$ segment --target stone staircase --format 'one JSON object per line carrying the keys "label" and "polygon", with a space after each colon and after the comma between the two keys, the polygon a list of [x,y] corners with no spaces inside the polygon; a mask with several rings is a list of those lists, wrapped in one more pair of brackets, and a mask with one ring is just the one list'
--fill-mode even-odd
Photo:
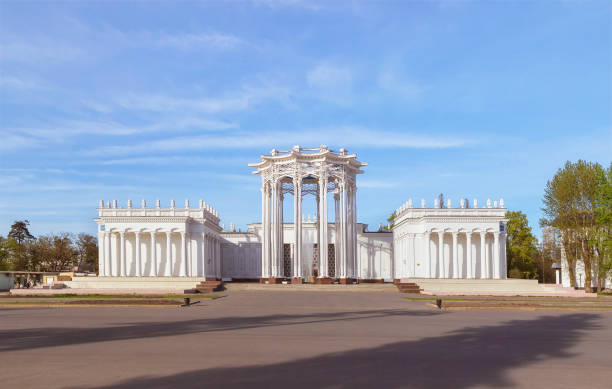
{"label": "stone staircase", "polygon": [[208,281],[203,281],[198,284],[195,289],[198,293],[210,293],[224,290],[224,285],[222,281],[216,280],[206,280]]}
{"label": "stone staircase", "polygon": [[420,294],[422,290],[419,286],[418,284],[411,282],[399,282],[395,284],[400,293]]}

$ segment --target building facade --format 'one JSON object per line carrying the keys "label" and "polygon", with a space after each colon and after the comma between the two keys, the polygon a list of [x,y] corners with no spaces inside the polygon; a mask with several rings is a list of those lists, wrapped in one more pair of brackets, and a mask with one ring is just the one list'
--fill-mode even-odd
{"label": "building facade", "polygon": [[[250,165],[261,178],[262,222],[250,224],[246,232],[221,228],[218,212],[201,200],[195,209],[186,201],[184,208],[177,208],[173,199],[169,208],[162,208],[159,199],[152,208],[143,200],[138,209],[128,200],[126,207],[119,207],[117,201],[100,201],[97,218],[100,262],[99,275],[103,277],[200,277],[204,279],[257,280],[267,283],[278,283],[282,281],[325,283],[350,283],[368,281],[390,281],[401,278],[506,278],[505,231],[505,211],[503,200],[490,202],[480,209],[475,199],[472,209],[463,199],[455,209],[450,200],[444,205],[434,200],[433,207],[427,209],[425,200],[421,200],[420,207],[414,209],[411,199],[395,211],[393,228],[374,232],[367,231],[367,225],[357,222],[357,176],[367,164],[359,161],[344,149],[333,151],[324,146],[312,149],[296,147],[286,151],[273,150],[270,154],[261,156],[261,161]],[[316,202],[316,215],[306,217],[302,212],[302,202],[305,196],[313,196]],[[293,220],[285,223],[283,202],[287,195],[293,198]]]}

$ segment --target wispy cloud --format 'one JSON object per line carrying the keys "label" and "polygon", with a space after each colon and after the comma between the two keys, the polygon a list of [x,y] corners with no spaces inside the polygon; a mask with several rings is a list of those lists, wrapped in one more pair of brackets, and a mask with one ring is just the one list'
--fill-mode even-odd
{"label": "wispy cloud", "polygon": [[306,76],[307,83],[311,89],[313,96],[319,99],[341,105],[347,105],[352,101],[353,93],[354,71],[349,67],[328,62],[318,64],[307,71]]}
{"label": "wispy cloud", "polygon": [[434,138],[402,132],[377,131],[359,127],[331,127],[320,129],[305,129],[297,131],[277,131],[259,132],[255,134],[243,132],[234,132],[225,136],[213,135],[207,135],[187,137],[176,137],[130,145],[119,145],[102,147],[85,152],[90,155],[119,155],[136,153],[184,151],[189,150],[222,149],[249,149],[263,149],[285,145],[289,147],[295,144],[310,145],[318,145],[322,143],[346,147],[399,148],[449,148],[465,146],[473,142],[469,140],[450,136]]}
{"label": "wispy cloud", "polygon": [[198,165],[202,164],[211,165],[239,165],[244,166],[253,161],[243,158],[208,157],[165,155],[159,155],[161,156],[147,157],[135,157],[127,158],[109,159],[98,162],[99,165],[150,165],[154,166],[159,165],[169,165],[179,163],[183,165]]}
{"label": "wispy cloud", "polygon": [[85,55],[86,51],[76,46],[47,38],[38,38],[26,41],[18,37],[9,37],[5,36],[0,43],[0,60],[14,62],[34,62],[39,63],[43,60],[47,62],[61,62],[72,61]]}
{"label": "wispy cloud", "polygon": [[191,117],[182,117],[174,119],[164,119],[151,124],[127,125],[110,121],[66,121],[54,125],[42,127],[10,128],[1,130],[0,134],[8,136],[14,142],[9,146],[14,149],[35,147],[51,141],[62,142],[68,138],[79,135],[92,135],[123,136],[171,131],[213,131],[233,129],[239,128],[237,123]]}
{"label": "wispy cloud", "polygon": [[19,77],[12,76],[8,76],[2,75],[4,76],[0,76],[0,88],[6,89],[21,90],[25,90],[38,89],[42,87],[41,83],[31,79],[27,79]]}
{"label": "wispy cloud", "polygon": [[[183,114],[187,112],[205,114],[225,112],[237,112],[246,110],[266,101],[277,101],[284,102],[288,100],[292,90],[288,87],[264,81],[256,84],[246,84],[234,91],[219,95],[208,96],[202,95],[179,95],[144,93],[127,93],[111,97],[111,103],[115,107],[133,111],[166,112],[175,112],[179,111]],[[107,105],[107,109],[113,109]]]}
{"label": "wispy cloud", "polygon": [[230,49],[245,43],[243,40],[233,35],[215,32],[211,33],[195,33],[173,34],[164,34],[158,37],[154,42],[161,47],[169,47],[187,51],[205,47],[210,47],[224,49]]}

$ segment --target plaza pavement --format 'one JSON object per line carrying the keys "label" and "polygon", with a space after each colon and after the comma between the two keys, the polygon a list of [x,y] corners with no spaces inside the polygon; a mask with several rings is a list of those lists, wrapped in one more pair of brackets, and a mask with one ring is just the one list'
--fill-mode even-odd
{"label": "plaza pavement", "polygon": [[226,297],[185,308],[169,307],[0,307],[0,366],[3,387],[51,388],[190,388],[275,388],[456,388],[499,387],[610,388],[612,381],[612,311],[436,310],[421,301],[406,301],[397,293],[378,293],[229,291]]}

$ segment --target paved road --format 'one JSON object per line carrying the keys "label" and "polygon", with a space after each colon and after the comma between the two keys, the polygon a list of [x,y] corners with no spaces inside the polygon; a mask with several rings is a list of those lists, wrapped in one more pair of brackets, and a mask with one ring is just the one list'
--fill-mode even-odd
{"label": "paved road", "polygon": [[251,291],[229,293],[227,297],[187,308],[128,307],[0,308],[0,365],[2,387],[47,388],[183,388],[187,387],[234,388],[284,387],[295,388],[442,388],[504,387],[609,388],[612,383],[612,312],[487,310],[437,311],[420,302],[403,301],[400,294],[316,292],[291,293]]}

